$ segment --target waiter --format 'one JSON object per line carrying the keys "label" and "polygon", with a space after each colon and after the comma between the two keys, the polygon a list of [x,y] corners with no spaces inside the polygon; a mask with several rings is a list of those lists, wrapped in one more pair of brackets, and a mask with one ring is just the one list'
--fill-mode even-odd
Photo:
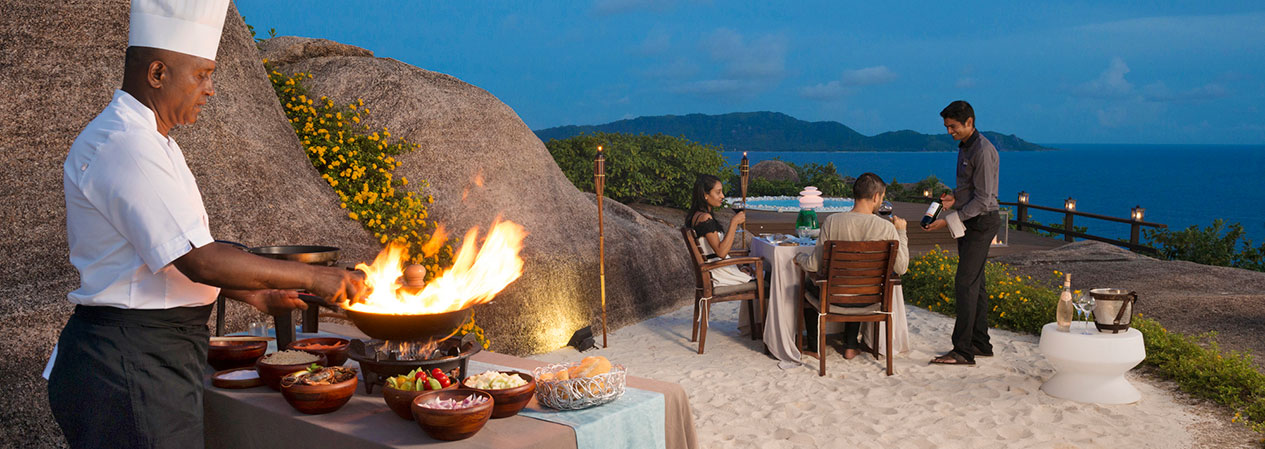
{"label": "waiter", "polygon": [[218,293],[274,314],[305,307],[293,289],[303,289],[335,301],[359,296],[364,287],[361,277],[341,269],[262,258],[213,241],[201,196],[179,146],[168,134],[174,126],[194,124],[202,107],[215,94],[211,80],[228,1],[133,0],[122,90],[73,142],[63,168],[70,260],[80,273],[81,286],[67,296],[77,307],[60,335],[49,380],[49,404],[71,447],[147,447],[196,448],[204,446],[202,390],[209,339],[206,323]]}
{"label": "waiter", "polygon": [[949,104],[940,113],[946,130],[959,144],[956,172],[956,187],[953,193],[941,196],[941,201],[948,213],[928,226],[927,231],[948,228],[957,241],[959,260],[955,277],[956,319],[952,335],[953,350],[931,360],[931,364],[950,365],[974,365],[976,356],[987,357],[994,355],[988,332],[989,300],[985,285],[985,265],[991,244],[1001,225],[997,199],[999,171],[999,155],[993,144],[976,129],[973,107],[965,101],[959,100]]}

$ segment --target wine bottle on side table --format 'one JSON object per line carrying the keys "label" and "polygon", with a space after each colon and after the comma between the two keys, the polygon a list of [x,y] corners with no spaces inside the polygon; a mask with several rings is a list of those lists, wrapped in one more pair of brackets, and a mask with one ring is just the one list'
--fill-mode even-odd
{"label": "wine bottle on side table", "polygon": [[1070,272],[1065,277],[1064,287],[1060,295],[1056,311],[1057,329],[1063,332],[1070,332],[1070,328],[1073,312],[1072,293],[1070,281]]}

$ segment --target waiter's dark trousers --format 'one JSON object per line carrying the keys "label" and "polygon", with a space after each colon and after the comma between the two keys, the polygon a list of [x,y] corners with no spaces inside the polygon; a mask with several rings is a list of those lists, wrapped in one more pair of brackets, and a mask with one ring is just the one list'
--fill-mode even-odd
{"label": "waiter's dark trousers", "polygon": [[988,333],[989,298],[985,286],[985,274],[984,269],[990,246],[1001,225],[1000,217],[998,211],[991,211],[963,221],[966,229],[964,236],[957,239],[959,262],[955,278],[956,310],[956,320],[952,335],[954,351],[967,360],[973,361],[976,351],[991,353],[992,347]]}
{"label": "waiter's dark trousers", "polygon": [[49,381],[48,392],[51,410],[72,448],[200,448],[204,446],[203,423],[203,379],[209,342],[207,323],[212,305],[161,310],[131,310],[108,307],[77,306],[59,338],[57,355]]}

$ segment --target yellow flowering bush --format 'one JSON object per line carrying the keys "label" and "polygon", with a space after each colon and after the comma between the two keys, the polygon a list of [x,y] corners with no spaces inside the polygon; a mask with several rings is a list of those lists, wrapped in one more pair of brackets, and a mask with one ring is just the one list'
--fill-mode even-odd
{"label": "yellow flowering bush", "polygon": [[374,130],[361,122],[370,112],[361,98],[345,106],[325,97],[310,98],[302,80],[313,78],[310,74],[297,73],[287,76],[267,66],[270,79],[281,103],[307,155],[323,179],[333,188],[349,218],[358,221],[382,243],[394,241],[406,244],[412,263],[426,266],[427,282],[451,266],[453,252],[451,244],[441,235],[432,243],[436,225],[428,216],[427,206],[435,199],[422,191],[429,184],[424,180],[411,181],[403,176],[396,177],[392,171],[401,164],[395,157],[415,150],[417,145],[392,136],[388,129]]}
{"label": "yellow flowering bush", "polygon": [[[985,268],[985,283],[989,298],[990,324],[996,327],[1030,333],[1038,333],[1043,325],[1054,320],[1058,297],[1058,273],[1054,271],[1049,279],[1035,279],[1014,274],[1008,265],[995,262],[987,262]],[[955,285],[954,279],[958,262],[957,256],[936,246],[932,251],[910,260],[908,272],[901,278],[906,301],[933,311],[952,316],[956,314]]]}

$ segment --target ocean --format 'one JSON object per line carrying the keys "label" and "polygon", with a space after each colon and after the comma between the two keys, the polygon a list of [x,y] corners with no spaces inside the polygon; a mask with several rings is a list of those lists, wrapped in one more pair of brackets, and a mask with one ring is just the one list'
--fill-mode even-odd
{"label": "ocean", "polygon": [[[1042,144],[1059,150],[1052,151],[1000,153],[999,201],[1015,202],[1020,191],[1028,191],[1030,204],[1061,208],[1066,198],[1075,198],[1078,211],[1127,218],[1133,206],[1145,207],[1145,221],[1167,224],[1170,230],[1184,229],[1191,225],[1208,226],[1217,218],[1243,226],[1249,239],[1258,247],[1265,238],[1265,145],[1131,145],[1109,144]],[[874,172],[888,182],[910,183],[934,175],[951,188],[955,184],[955,152],[749,152],[750,164],[775,158],[798,164],[832,162],[843,176],[856,176],[865,172]],[[1130,225],[1076,216],[1075,225],[1088,227],[1090,234],[1128,239]],[[1030,217],[1044,223],[1062,223],[1062,214],[1033,210]],[[723,152],[728,163],[738,164],[742,152]]]}

